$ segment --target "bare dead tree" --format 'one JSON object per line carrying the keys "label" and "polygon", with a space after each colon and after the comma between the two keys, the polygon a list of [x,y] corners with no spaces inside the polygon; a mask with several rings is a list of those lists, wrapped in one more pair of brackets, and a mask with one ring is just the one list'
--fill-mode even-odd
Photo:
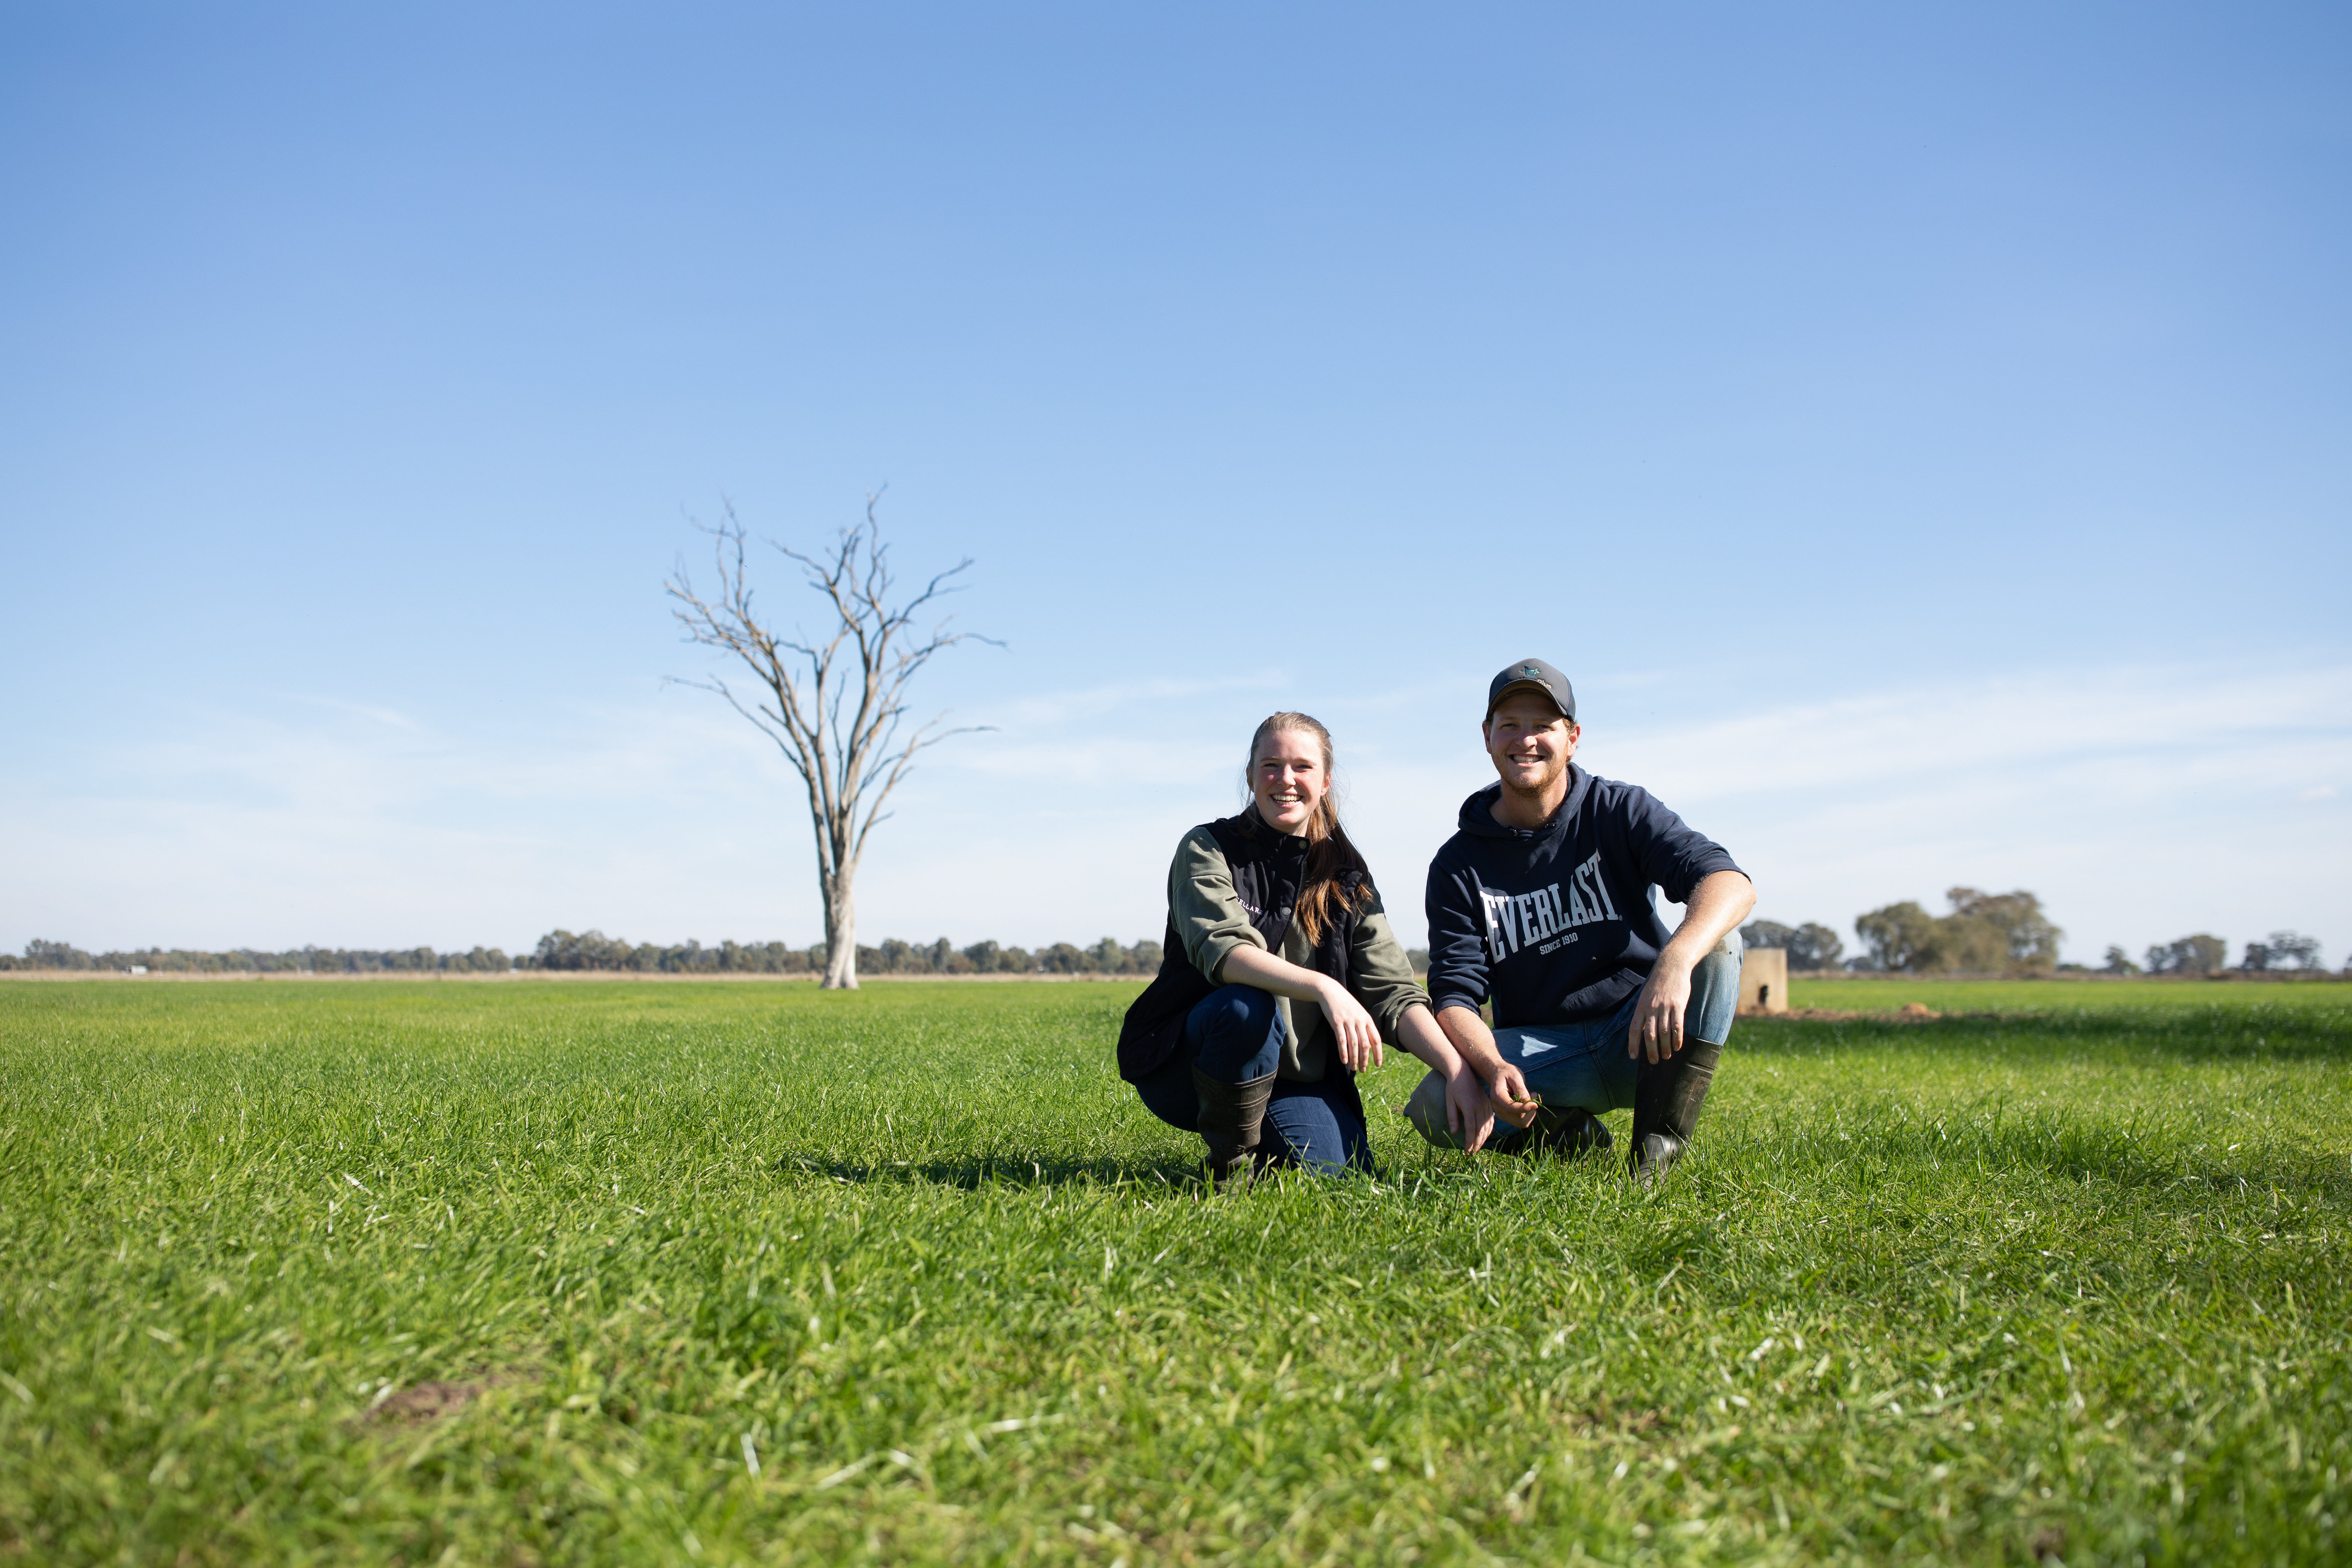
{"label": "bare dead tree", "polygon": [[864,523],[843,531],[822,558],[768,542],[803,569],[807,584],[824,596],[834,623],[821,637],[794,628],[788,637],[760,617],[745,570],[746,532],[729,502],[719,525],[695,525],[711,536],[719,583],[714,598],[698,595],[682,560],[665,587],[689,641],[713,647],[740,662],[761,688],[748,702],[723,678],[680,683],[716,692],[772,740],[804,783],[815,840],[826,940],[825,989],[857,987],[854,881],[871,831],[890,815],[882,808],[919,752],[950,736],[988,727],[940,730],[945,714],[907,731],[908,685],[936,655],[966,640],[1002,644],[970,632],[952,631],[944,617],[924,634],[913,625],[920,611],[956,587],[950,582],[972,564],[969,558],[929,579],[919,594],[895,606],[889,604],[895,583],[877,519],[879,493],[868,496]]}

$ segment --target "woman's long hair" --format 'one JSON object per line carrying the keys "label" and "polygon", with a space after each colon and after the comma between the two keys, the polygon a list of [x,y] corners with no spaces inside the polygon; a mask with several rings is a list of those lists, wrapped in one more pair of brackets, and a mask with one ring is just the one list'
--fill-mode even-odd
{"label": "woman's long hair", "polygon": [[[1360,910],[1373,898],[1367,862],[1343,830],[1339,816],[1332,742],[1326,726],[1304,712],[1281,711],[1265,718],[1254,733],[1244,771],[1244,784],[1255,801],[1255,771],[1263,743],[1274,733],[1289,730],[1313,735],[1318,742],[1328,787],[1304,830],[1309,847],[1303,882],[1297,899],[1294,917],[1308,942],[1319,944],[1326,926],[1343,908]],[[1358,877],[1352,894],[1340,880],[1352,870]]]}

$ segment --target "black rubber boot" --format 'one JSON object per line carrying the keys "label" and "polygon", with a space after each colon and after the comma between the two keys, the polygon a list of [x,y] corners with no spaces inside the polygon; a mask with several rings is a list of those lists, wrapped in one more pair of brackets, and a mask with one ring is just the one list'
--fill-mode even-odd
{"label": "black rubber boot", "polygon": [[1548,1150],[1564,1159],[1610,1150],[1613,1141],[1605,1124],[1591,1111],[1576,1107],[1555,1108],[1547,1106],[1540,1110],[1528,1131],[1528,1151]]}
{"label": "black rubber boot", "polygon": [[1607,1150],[1612,1146],[1612,1134],[1597,1116],[1582,1108],[1539,1106],[1531,1123],[1522,1130],[1498,1119],[1486,1148],[1487,1152],[1506,1155],[1532,1156],[1547,1150],[1564,1160]]}
{"label": "black rubber boot", "polygon": [[1662,1062],[1643,1062],[1636,1088],[1633,1124],[1629,1141],[1629,1173],[1637,1184],[1649,1184],[1663,1177],[1686,1148],[1722,1050],[1722,1044],[1687,1038],[1680,1052]]}
{"label": "black rubber boot", "polygon": [[1192,1075],[1200,1109],[1197,1126],[1208,1147],[1208,1158],[1214,1177],[1220,1184],[1234,1174],[1246,1174],[1252,1167],[1261,1139],[1265,1114],[1277,1076],[1274,1072],[1236,1086],[1209,1078],[1195,1067]]}

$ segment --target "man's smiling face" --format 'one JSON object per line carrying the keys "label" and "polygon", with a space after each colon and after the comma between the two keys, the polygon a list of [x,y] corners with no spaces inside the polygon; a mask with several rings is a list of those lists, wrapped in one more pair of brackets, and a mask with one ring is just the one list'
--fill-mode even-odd
{"label": "man's smiling face", "polygon": [[1523,690],[1507,694],[1482,726],[1488,753],[1506,789],[1519,795],[1542,795],[1559,782],[1575,752],[1581,731],[1574,722],[1564,718],[1551,700],[1538,692]]}

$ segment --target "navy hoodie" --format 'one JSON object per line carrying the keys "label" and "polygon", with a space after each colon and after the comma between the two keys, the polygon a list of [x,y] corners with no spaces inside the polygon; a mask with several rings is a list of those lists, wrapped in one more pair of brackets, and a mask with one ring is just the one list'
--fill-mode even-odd
{"label": "navy hoodie", "polygon": [[1492,997],[1496,1027],[1559,1024],[1605,1017],[1644,984],[1658,952],[1671,937],[1648,894],[1655,884],[1675,902],[1685,902],[1698,881],[1717,870],[1738,870],[1730,856],[1638,786],[1596,777],[1571,763],[1569,792],[1559,812],[1540,829],[1505,827],[1491,814],[1502,787],[1492,784],[1463,803],[1456,834],[1441,847],[1431,865],[1425,899],[1430,937],[1429,988],[1434,1007],[1479,1005]]}

